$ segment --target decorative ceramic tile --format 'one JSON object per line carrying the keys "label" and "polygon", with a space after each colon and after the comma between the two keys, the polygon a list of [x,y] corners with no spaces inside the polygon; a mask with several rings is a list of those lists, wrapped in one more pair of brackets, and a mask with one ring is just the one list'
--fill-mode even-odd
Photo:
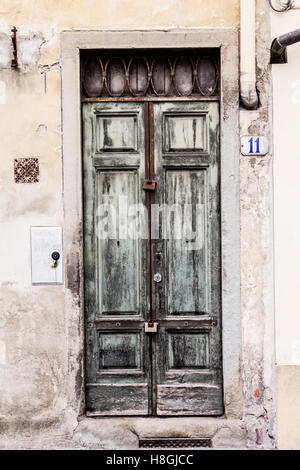
{"label": "decorative ceramic tile", "polygon": [[39,165],[38,158],[34,158],[30,157],[31,158],[14,158],[14,178],[16,183],[32,183],[39,182]]}

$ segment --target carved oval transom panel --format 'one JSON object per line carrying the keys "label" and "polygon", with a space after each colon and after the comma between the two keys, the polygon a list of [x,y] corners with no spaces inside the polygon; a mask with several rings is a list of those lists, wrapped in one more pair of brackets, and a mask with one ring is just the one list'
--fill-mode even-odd
{"label": "carved oval transom panel", "polygon": [[134,52],[130,51],[86,51],[82,53],[82,98],[126,98],[151,97],[156,98],[171,97],[213,97],[219,95],[219,58],[217,50],[204,50],[181,50],[151,51],[147,50]]}

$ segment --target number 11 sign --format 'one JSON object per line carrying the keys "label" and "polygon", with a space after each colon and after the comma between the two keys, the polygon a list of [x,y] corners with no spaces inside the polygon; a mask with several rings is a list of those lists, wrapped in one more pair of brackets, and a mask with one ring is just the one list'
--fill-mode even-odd
{"label": "number 11 sign", "polygon": [[241,139],[241,151],[242,155],[247,156],[263,156],[267,154],[268,152],[268,146],[269,148],[268,140],[266,137],[262,136],[243,136]]}

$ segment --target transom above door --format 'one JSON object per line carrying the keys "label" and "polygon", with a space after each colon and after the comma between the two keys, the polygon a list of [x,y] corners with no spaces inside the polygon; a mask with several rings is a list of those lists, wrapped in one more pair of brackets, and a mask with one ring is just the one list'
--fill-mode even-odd
{"label": "transom above door", "polygon": [[150,99],[154,100],[161,99],[186,99],[188,96],[190,100],[205,98],[212,99],[218,98],[219,90],[219,50],[213,49],[203,49],[169,50],[141,50],[135,51],[131,50],[113,51],[86,51],[82,57],[82,97],[87,101],[95,99]]}
{"label": "transom above door", "polygon": [[83,105],[85,252],[86,366],[86,391],[87,413],[92,415],[219,415],[223,413],[221,351],[220,259],[219,142],[219,100],[151,102],[124,102],[89,98]]}

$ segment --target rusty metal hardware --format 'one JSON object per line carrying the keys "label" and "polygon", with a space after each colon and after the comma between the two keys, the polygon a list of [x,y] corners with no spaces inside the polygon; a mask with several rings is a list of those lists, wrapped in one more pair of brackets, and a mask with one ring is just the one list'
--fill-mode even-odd
{"label": "rusty metal hardware", "polygon": [[[209,317],[204,317],[205,313],[204,311],[202,318],[194,319],[183,320],[173,319],[163,320],[163,319],[159,321],[159,326],[163,327],[174,328],[181,328],[186,326],[196,328],[208,328],[213,327],[217,325],[217,319]],[[130,327],[135,328],[140,328],[144,326],[145,322],[141,320],[129,319],[131,320],[110,320],[106,318],[105,320],[99,320],[92,322],[88,322],[88,327],[109,329],[117,327],[126,328]],[[148,316],[145,318],[150,318],[150,313],[146,312]],[[149,319],[150,327],[152,322]]]}
{"label": "rusty metal hardware", "polygon": [[158,331],[158,327],[159,323],[155,322],[146,322],[145,325],[145,332],[148,333],[157,333]]}
{"label": "rusty metal hardware", "polygon": [[11,66],[14,68],[18,68],[17,53],[17,46],[16,37],[17,29],[15,26],[11,29],[12,35],[13,52],[14,58],[12,59]]}
{"label": "rusty metal hardware", "polygon": [[143,188],[144,190],[155,191],[157,182],[155,180],[151,180],[145,179],[143,183]]}

